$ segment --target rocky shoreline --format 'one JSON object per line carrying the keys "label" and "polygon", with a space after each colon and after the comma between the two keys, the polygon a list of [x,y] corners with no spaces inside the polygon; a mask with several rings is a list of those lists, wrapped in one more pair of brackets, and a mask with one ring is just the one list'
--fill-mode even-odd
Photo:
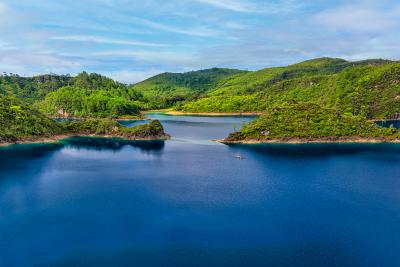
{"label": "rocky shoreline", "polygon": [[229,140],[225,139],[219,140],[213,140],[213,141],[225,144],[300,144],[319,143],[323,144],[336,143],[400,143],[400,139],[381,138],[369,137],[371,138],[359,137],[335,137],[337,138],[329,137],[324,137],[320,138],[284,138],[262,139],[256,139],[234,140]]}
{"label": "rocky shoreline", "polygon": [[143,138],[138,137],[134,138],[127,138],[122,136],[116,135],[105,135],[89,134],[87,135],[71,134],[68,135],[57,135],[49,137],[25,138],[14,142],[0,142],[0,147],[5,147],[13,145],[24,144],[29,144],[52,143],[56,143],[62,140],[75,137],[85,137],[102,138],[106,138],[110,139],[115,138],[121,139],[127,141],[163,141],[168,140],[172,137],[168,134],[156,136],[151,136]]}

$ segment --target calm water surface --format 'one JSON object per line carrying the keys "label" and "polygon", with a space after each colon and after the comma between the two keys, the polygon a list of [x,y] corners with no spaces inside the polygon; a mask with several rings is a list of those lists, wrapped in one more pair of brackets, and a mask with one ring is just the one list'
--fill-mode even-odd
{"label": "calm water surface", "polygon": [[[85,138],[76,138],[60,144],[46,145],[23,145],[0,149],[0,266],[400,266],[400,146],[391,144],[381,145],[278,145],[226,146],[208,141],[221,138],[251,119],[236,118],[180,117],[151,114],[152,118],[159,118],[173,139],[166,142],[130,142]],[[245,160],[236,160],[235,154],[241,154]]]}

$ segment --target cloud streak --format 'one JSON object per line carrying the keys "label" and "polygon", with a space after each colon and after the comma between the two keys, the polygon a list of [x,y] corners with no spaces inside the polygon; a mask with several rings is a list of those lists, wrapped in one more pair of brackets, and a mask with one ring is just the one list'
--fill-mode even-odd
{"label": "cloud streak", "polygon": [[126,45],[137,46],[159,47],[164,47],[168,46],[166,44],[154,43],[138,41],[129,40],[113,39],[98,37],[94,36],[78,35],[67,35],[65,36],[55,36],[50,38],[53,40],[67,41],[82,42],[88,42],[104,44]]}

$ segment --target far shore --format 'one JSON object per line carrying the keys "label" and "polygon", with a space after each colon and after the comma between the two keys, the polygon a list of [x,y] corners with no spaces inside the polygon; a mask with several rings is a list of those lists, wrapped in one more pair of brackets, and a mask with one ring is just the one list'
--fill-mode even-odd
{"label": "far shore", "polygon": [[187,116],[213,116],[217,117],[226,116],[259,116],[263,114],[262,112],[185,112],[166,109],[162,110],[151,110],[142,112],[145,114],[152,113],[160,113],[168,115]]}
{"label": "far shore", "polygon": [[120,139],[126,141],[163,141],[168,140],[170,139],[170,135],[166,134],[163,136],[158,136],[142,138],[129,138],[112,135],[98,135],[94,134],[84,135],[75,134],[71,134],[69,135],[57,135],[49,137],[26,138],[26,139],[15,141],[17,142],[0,142],[0,147],[5,147],[14,145],[29,144],[39,144],[44,143],[42,144],[51,143],[56,143],[62,140],[75,137],[91,137],[95,138]]}
{"label": "far shore", "polygon": [[263,139],[250,139],[235,141],[230,141],[225,139],[217,140],[211,140],[213,141],[225,144],[285,144],[306,144],[313,143],[318,144],[318,143],[322,144],[347,143],[400,143],[400,139],[376,138],[351,137],[340,137],[336,138],[328,137],[322,138],[308,138],[310,139],[302,138],[285,138]]}

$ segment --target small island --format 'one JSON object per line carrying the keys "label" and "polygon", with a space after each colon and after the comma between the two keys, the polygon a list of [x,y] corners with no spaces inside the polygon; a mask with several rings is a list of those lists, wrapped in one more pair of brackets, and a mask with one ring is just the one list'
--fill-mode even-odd
{"label": "small island", "polygon": [[321,143],[344,142],[400,142],[400,134],[398,130],[393,127],[386,128],[378,126],[376,123],[367,120],[362,116],[356,116],[352,114],[342,113],[334,109],[325,108],[313,103],[296,103],[271,109],[265,114],[254,121],[243,127],[240,131],[231,133],[226,139],[217,141],[228,144],[233,144],[237,143],[244,144],[271,143],[290,143],[294,144],[303,143]]}
{"label": "small island", "polygon": [[163,125],[157,120],[153,120],[147,124],[139,125],[130,128],[126,127],[111,119],[103,118],[74,121],[58,122],[48,117],[29,105],[17,99],[9,97],[0,97],[0,125],[3,125],[0,129],[0,146],[22,143],[30,143],[55,142],[65,138],[78,136],[87,137],[87,136],[94,137],[119,138],[126,140],[165,140],[171,137],[164,132]]}

